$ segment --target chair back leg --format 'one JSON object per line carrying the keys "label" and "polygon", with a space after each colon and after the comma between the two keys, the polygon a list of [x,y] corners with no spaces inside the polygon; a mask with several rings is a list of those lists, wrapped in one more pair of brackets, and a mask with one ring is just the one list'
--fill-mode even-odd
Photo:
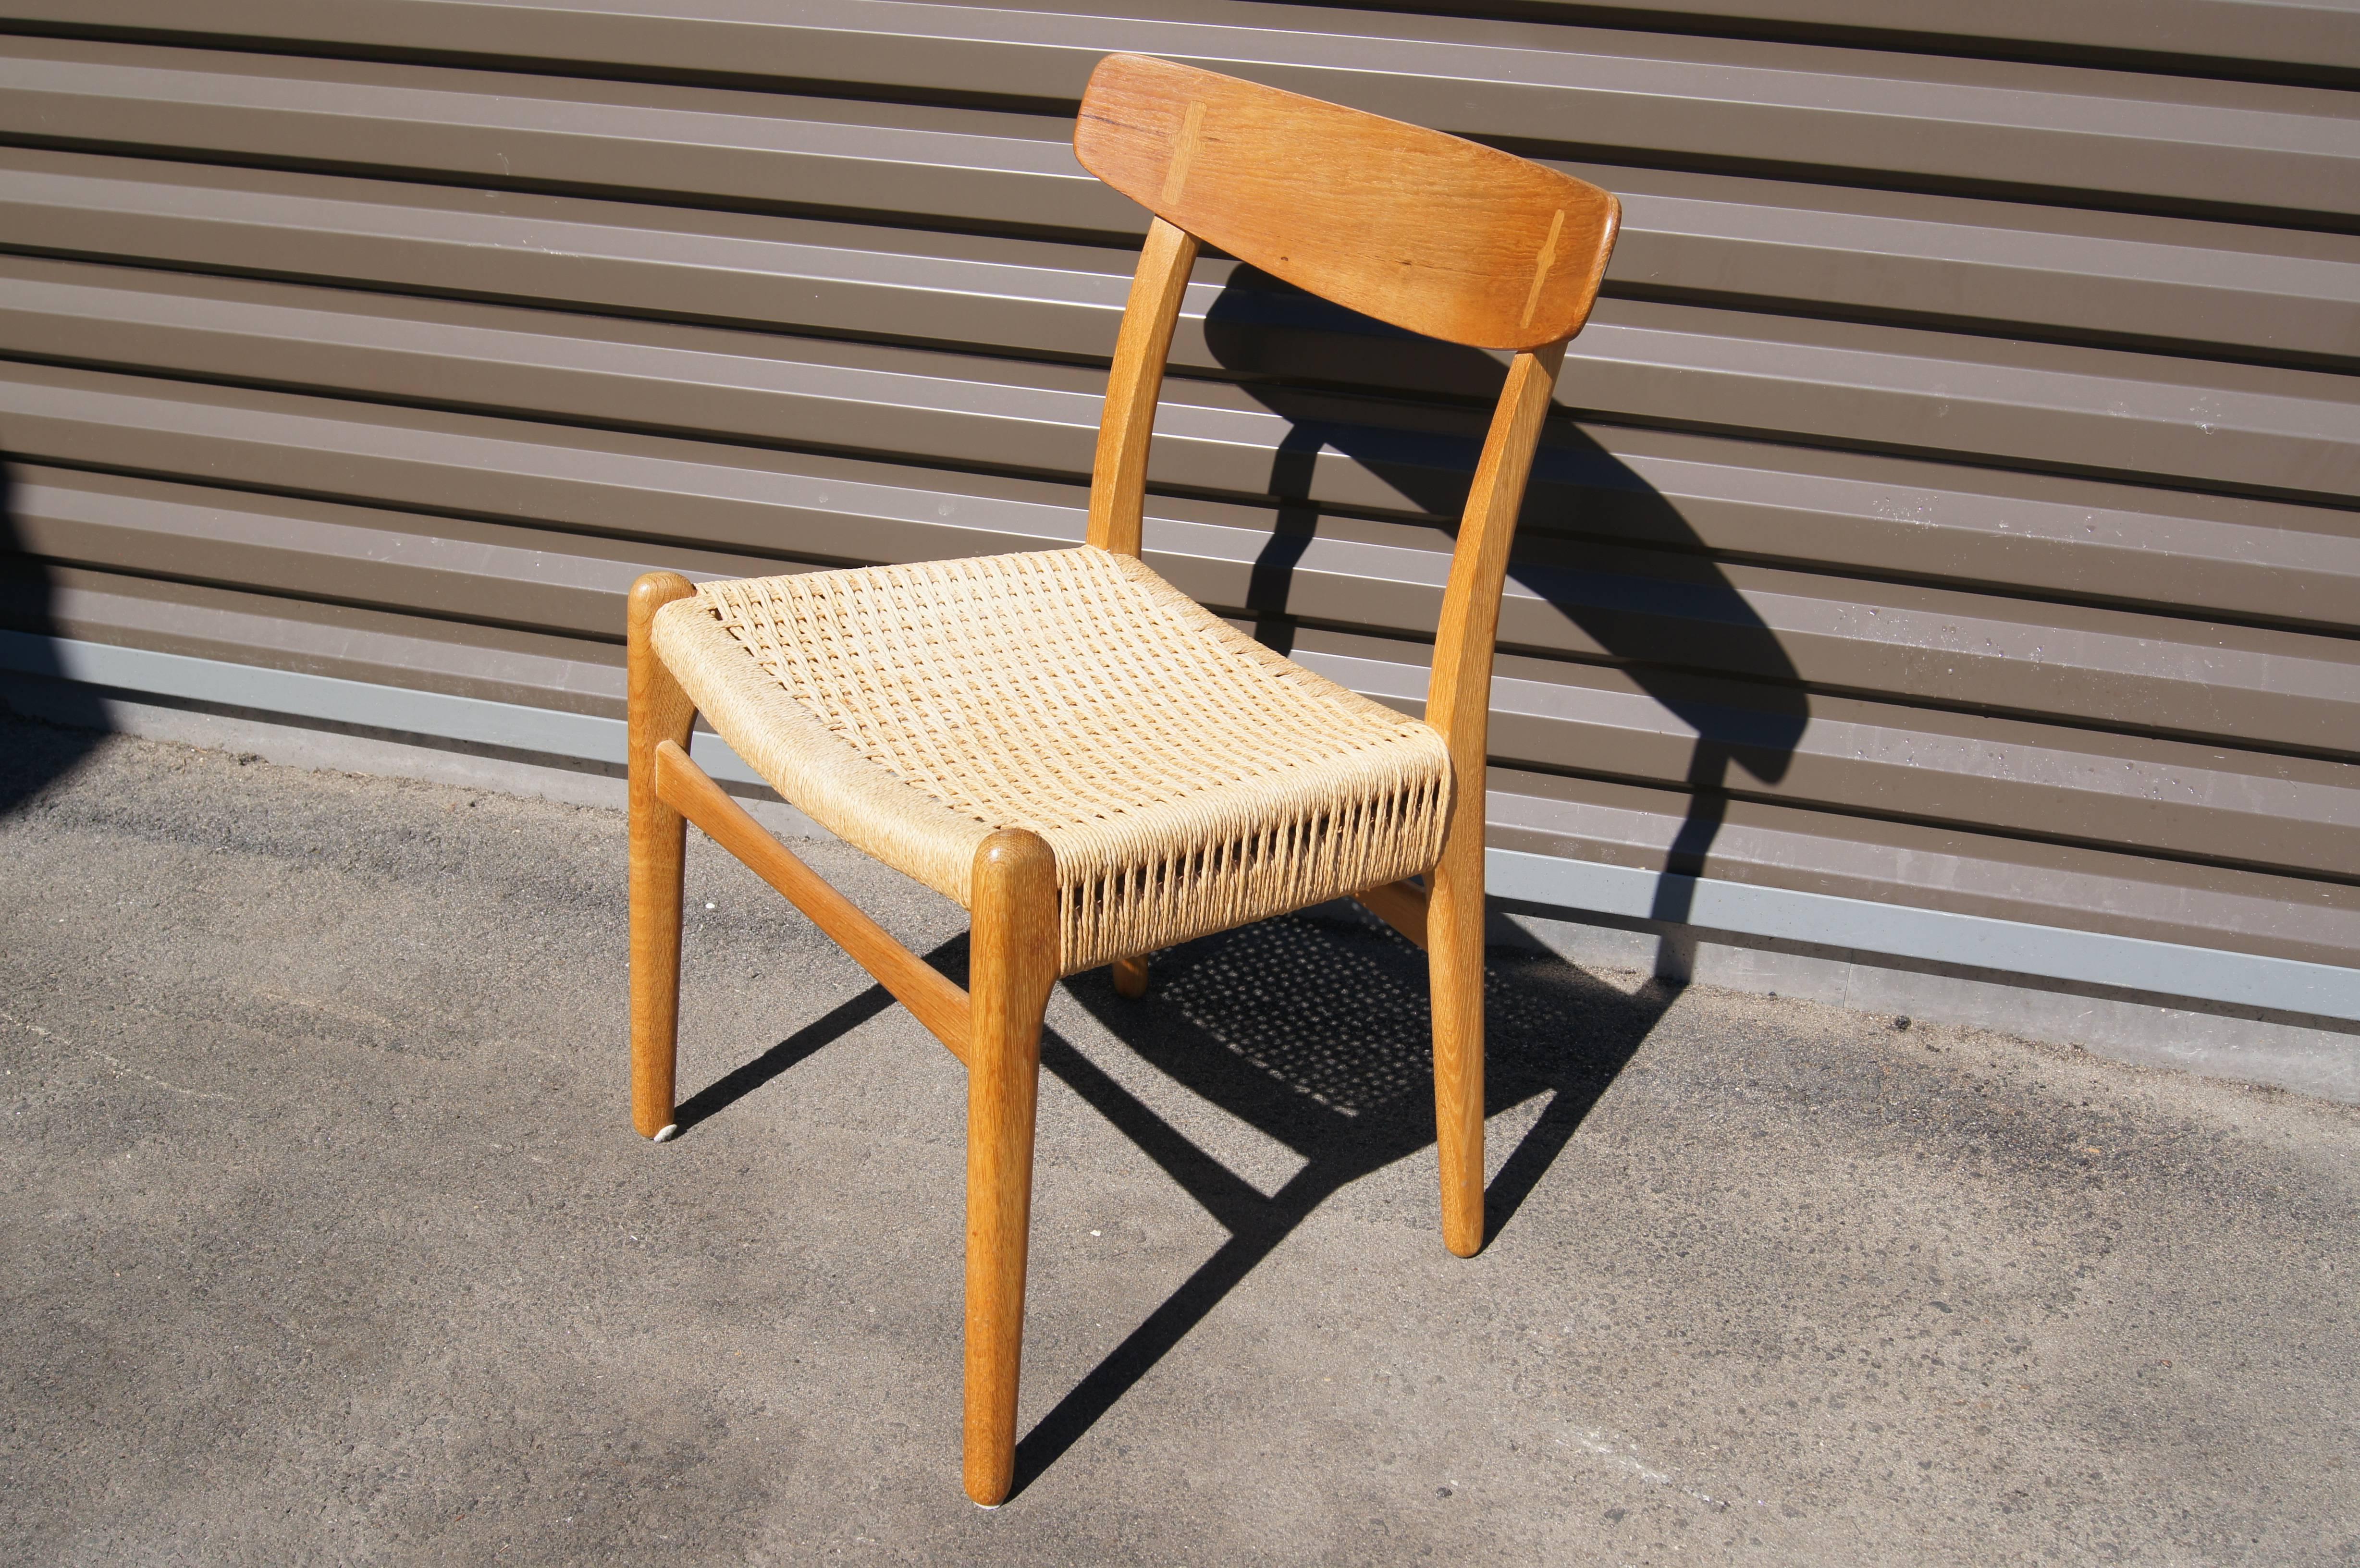
{"label": "chair back leg", "polygon": [[1480,818],[1472,833],[1453,830],[1439,864],[1429,875],[1426,933],[1429,962],[1437,1117],[1444,1239],[1451,1253],[1471,1258],[1484,1241],[1484,908],[1483,846]]}
{"label": "chair back leg", "polygon": [[655,749],[665,739],[685,747],[695,714],[692,702],[650,645],[650,623],[661,605],[694,593],[693,584],[675,572],[651,572],[636,580],[628,599],[627,670],[629,864],[632,1117],[635,1128],[644,1137],[662,1139],[673,1127],[685,821],[657,795]]}
{"label": "chair back leg", "polygon": [[1061,968],[1054,854],[1044,841],[1030,832],[1005,830],[988,838],[978,852],[973,880],[968,1136],[964,1481],[971,1499],[989,1508],[1001,1503],[1012,1486],[1032,1172],[1040,1039],[1045,1007]]}

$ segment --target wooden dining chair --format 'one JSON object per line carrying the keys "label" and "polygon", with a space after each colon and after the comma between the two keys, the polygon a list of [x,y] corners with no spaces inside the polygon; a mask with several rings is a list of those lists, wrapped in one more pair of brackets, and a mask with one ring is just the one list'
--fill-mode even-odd
{"label": "wooden dining chair", "polygon": [[[1564,174],[1458,138],[1175,63],[1120,54],[1100,62],[1084,97],[1074,142],[1084,166],[1154,212],[1120,329],[1093,477],[1084,548],[694,584],[669,572],[639,578],[628,608],[632,1096],[637,1130],[660,1140],[672,1131],[685,818],[735,854],[836,940],[961,1060],[968,1073],[964,1483],[977,1503],[997,1506],[1011,1487],[1041,1029],[1059,977],[1109,964],[1123,995],[1141,996],[1156,949],[1350,895],[1429,953],[1443,1239],[1462,1257],[1483,1242],[1483,875],[1488,692],[1503,573],[1532,457],[1565,347],[1589,314],[1618,227],[1616,198]],[[1200,242],[1379,321],[1512,355],[1455,545],[1423,723],[1345,690],[1257,644],[1170,586],[1139,559],[1149,442],[1167,352]],[[959,902],[972,916],[970,985],[964,990],[903,947],[760,828],[685,752],[697,712],[782,796],[844,840]]]}

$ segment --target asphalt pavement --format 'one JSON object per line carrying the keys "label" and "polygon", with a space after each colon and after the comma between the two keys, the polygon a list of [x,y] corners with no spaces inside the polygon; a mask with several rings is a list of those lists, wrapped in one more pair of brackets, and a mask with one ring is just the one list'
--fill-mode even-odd
{"label": "asphalt pavement", "polygon": [[[1349,909],[1322,909],[1164,954],[1141,1003],[1089,975],[1060,988],[1046,1043],[1018,1496],[988,1513],[957,1483],[964,1083],[959,1065],[752,876],[702,842],[691,855],[681,1138],[655,1147],[631,1134],[626,1094],[624,829],[619,813],[0,721],[0,1562],[20,1563],[2321,1563],[2360,1562],[2360,1110],[1975,1032],[1598,971],[1502,947],[1491,975],[1491,1243],[1470,1261],[1440,1246],[1418,955]],[[838,845],[797,846],[912,946],[956,974],[965,952],[956,909]]]}

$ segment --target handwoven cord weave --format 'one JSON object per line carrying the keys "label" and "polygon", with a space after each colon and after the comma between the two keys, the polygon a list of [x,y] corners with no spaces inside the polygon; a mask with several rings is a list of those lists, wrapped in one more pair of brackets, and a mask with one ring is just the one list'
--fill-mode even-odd
{"label": "handwoven cord weave", "polygon": [[1300,668],[1226,626],[1131,557],[1086,549],[709,583],[657,615],[656,649],[717,730],[788,799],[838,835],[967,905],[974,849],[992,830],[1020,826],[1042,834],[1057,859],[1064,969],[1068,974],[1424,871],[1437,859],[1449,796],[1447,750],[1432,729]]}

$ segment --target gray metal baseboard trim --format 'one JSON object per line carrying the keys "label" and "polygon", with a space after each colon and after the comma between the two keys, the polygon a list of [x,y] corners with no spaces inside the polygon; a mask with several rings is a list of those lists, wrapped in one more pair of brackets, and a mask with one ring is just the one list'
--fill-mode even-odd
{"label": "gray metal baseboard trim", "polygon": [[[2360,970],[2081,931],[1494,849],[1486,857],[1491,891],[1503,898],[1543,907],[1572,918],[1647,919],[1668,892],[1699,930],[2147,995],[2344,1021],[2360,1021]],[[625,762],[625,724],[620,720],[77,640],[0,631],[0,668],[106,688],[611,765]],[[699,733],[692,750],[716,779],[753,786],[764,781],[716,736]]]}
{"label": "gray metal baseboard trim", "polygon": [[1668,903],[1687,910],[1686,923],[1701,929],[1986,971],[2328,1018],[2360,1021],[2360,970],[1742,883],[1723,882],[1495,849],[1487,854],[1487,889],[1495,896],[1569,910],[1642,920]]}
{"label": "gray metal baseboard trim", "polygon": [[[628,758],[624,720],[92,642],[0,630],[0,669],[64,679],[137,695],[149,694],[622,767]],[[702,731],[693,737],[692,756],[710,775],[726,782],[768,786],[718,735]]]}

